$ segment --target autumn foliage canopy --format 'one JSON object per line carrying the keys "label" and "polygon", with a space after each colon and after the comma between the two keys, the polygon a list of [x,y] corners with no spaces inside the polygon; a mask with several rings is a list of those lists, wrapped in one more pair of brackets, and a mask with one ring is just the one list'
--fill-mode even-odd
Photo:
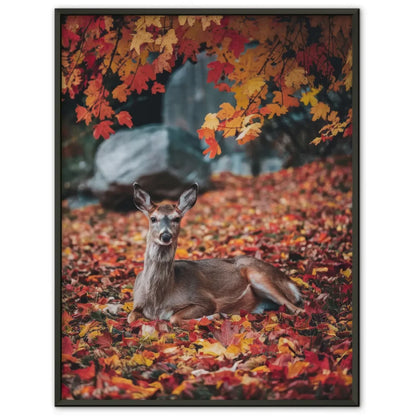
{"label": "autumn foliage canopy", "polygon": [[352,132],[352,110],[334,106],[331,96],[338,94],[350,94],[352,86],[352,16],[241,16],[237,15],[213,16],[92,16],[65,16],[61,26],[62,36],[62,95],[64,100],[81,98],[82,104],[75,107],[77,121],[93,126],[93,137],[107,139],[120,126],[133,127],[132,115],[120,108],[130,97],[145,91],[155,94],[165,93],[162,77],[187,61],[196,61],[199,53],[203,52],[216,58],[210,63],[207,82],[213,83],[218,90],[234,93],[235,103],[225,102],[220,105],[217,112],[207,114],[198,134],[208,147],[203,151],[212,158],[222,152],[217,140],[219,133],[225,138],[235,138],[240,145],[258,137],[266,120],[286,114],[294,107],[307,106],[313,121],[324,120],[319,136],[310,140],[315,145],[338,136],[350,136]]}

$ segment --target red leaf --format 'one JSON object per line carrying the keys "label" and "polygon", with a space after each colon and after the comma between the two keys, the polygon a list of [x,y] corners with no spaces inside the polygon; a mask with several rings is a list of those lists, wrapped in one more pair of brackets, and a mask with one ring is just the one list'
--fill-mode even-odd
{"label": "red leaf", "polygon": [[352,136],[352,123],[344,130],[343,137],[347,137]]}
{"label": "red leaf", "polygon": [[96,126],[93,131],[93,135],[95,139],[98,139],[101,135],[104,139],[108,139],[111,134],[115,133],[113,129],[111,127],[113,123],[112,121],[106,120],[107,121],[103,121],[97,125]]}
{"label": "red leaf", "polygon": [[238,58],[245,48],[245,45],[248,41],[248,39],[238,34],[237,32],[231,31],[232,32],[228,32],[226,36],[232,39],[230,44],[230,48],[234,53],[235,57]]}
{"label": "red leaf", "polygon": [[73,345],[69,337],[65,336],[62,340],[62,353],[72,355],[73,353]]}
{"label": "red leaf", "polygon": [[164,93],[165,91],[165,86],[157,82],[154,82],[154,83],[151,90],[152,94],[154,94],[159,93],[157,92]]}
{"label": "red leaf", "polygon": [[73,370],[72,372],[80,377],[81,380],[89,380],[95,377],[95,365],[93,361],[90,366],[86,368],[77,370]]}
{"label": "red leaf", "polygon": [[211,69],[209,70],[207,78],[207,82],[212,82],[217,83],[219,79],[223,74],[227,75],[231,73],[234,69],[234,66],[228,63],[224,63],[216,61],[215,61],[210,63],[206,66]]}
{"label": "red leaf", "polygon": [[133,125],[132,118],[130,114],[126,111],[122,111],[116,115],[116,117],[120,125],[125,125],[129,127],[130,129]]}
{"label": "red leaf", "polygon": [[142,66],[139,66],[135,74],[130,76],[128,83],[126,79],[125,83],[128,84],[131,82],[131,89],[136,91],[139,95],[143,91],[148,89],[147,81],[151,80],[155,80],[156,77],[153,66],[150,64],[146,64]]}

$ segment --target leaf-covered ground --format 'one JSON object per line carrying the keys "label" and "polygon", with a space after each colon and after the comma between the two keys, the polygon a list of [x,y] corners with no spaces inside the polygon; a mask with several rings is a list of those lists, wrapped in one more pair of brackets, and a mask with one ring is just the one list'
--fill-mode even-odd
{"label": "leaf-covered ground", "polygon": [[216,400],[251,399],[351,399],[352,393],[352,172],[350,160],[323,161],[254,178],[245,178],[224,174],[213,179],[216,189],[200,196],[196,205],[184,218],[177,254],[179,259],[198,259],[249,254],[267,261],[287,272],[301,290],[305,300],[305,313],[296,316],[286,313],[285,309],[258,314],[241,311],[240,315],[224,316],[220,319],[195,321],[186,328],[171,326],[167,321],[150,321],[144,318],[130,325],[125,321],[132,306],[132,288],[136,274],[142,269],[147,221],[139,212],[124,214],[104,211],[100,206],[90,206],[70,211],[64,206],[63,212],[62,329],[62,399],[207,399]]}

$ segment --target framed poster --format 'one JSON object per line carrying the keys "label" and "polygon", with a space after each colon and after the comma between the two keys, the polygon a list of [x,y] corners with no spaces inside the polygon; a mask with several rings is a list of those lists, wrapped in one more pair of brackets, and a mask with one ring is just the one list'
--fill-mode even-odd
{"label": "framed poster", "polygon": [[61,9],[56,13],[56,405],[198,405],[237,406],[303,405],[359,406],[358,305],[359,244],[358,37],[358,9],[194,10]]}

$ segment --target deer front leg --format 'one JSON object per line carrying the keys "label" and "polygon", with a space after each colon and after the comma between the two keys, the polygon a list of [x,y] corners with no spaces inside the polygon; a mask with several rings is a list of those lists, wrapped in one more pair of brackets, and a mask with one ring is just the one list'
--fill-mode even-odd
{"label": "deer front leg", "polygon": [[192,319],[197,319],[205,316],[214,314],[216,311],[216,305],[212,302],[206,305],[190,305],[174,313],[170,318],[170,324],[181,326],[185,323]]}

